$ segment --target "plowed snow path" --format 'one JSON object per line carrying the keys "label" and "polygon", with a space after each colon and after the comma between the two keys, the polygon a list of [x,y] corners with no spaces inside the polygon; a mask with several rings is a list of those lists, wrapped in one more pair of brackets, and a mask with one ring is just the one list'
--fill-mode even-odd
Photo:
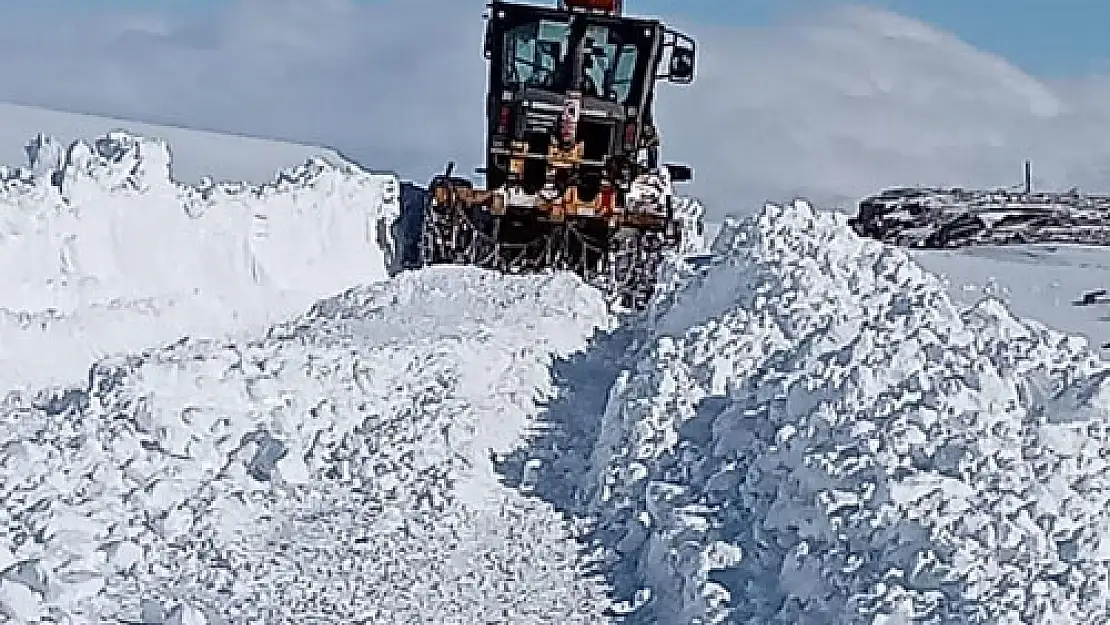
{"label": "plowed snow path", "polygon": [[550,393],[550,360],[584,348],[595,329],[612,325],[599,295],[571,275],[514,278],[466,268],[443,267],[416,272],[319,302],[310,312],[252,342],[191,341],[96,366],[85,388],[35,397],[11,396],[0,414],[0,567],[15,565],[0,591],[0,605],[10,614],[157,620],[173,611],[182,622],[205,613],[231,622],[330,623],[604,623],[605,587],[583,571],[576,544],[553,508],[500,486],[494,479],[488,452],[506,450],[526,434],[539,400]]}

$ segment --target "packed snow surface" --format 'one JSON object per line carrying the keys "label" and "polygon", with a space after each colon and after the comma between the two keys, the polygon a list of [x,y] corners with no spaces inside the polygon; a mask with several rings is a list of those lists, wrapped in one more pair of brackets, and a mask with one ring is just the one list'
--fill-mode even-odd
{"label": "packed snow surface", "polygon": [[314,301],[354,285],[387,278],[395,261],[393,229],[399,212],[399,184],[394,176],[365,172],[353,165],[313,160],[275,172],[273,182],[260,185],[222,183],[182,184],[170,178],[170,148],[161,140],[110,132],[91,144],[81,141],[66,145],[41,135],[28,145],[29,167],[0,168],[0,343],[0,388],[66,382],[84,375],[92,359],[196,335],[218,335],[234,331],[260,332],[268,325],[302,311]]}
{"label": "packed snow surface", "polygon": [[613,326],[601,295],[572,275],[509,277],[472,268],[442,267],[404,274],[380,284],[352,288],[251,340],[196,339],[96,363],[85,385],[9,396],[0,410],[0,582],[0,610],[18,622],[47,616],[57,622],[238,623],[588,623],[605,622],[606,586],[585,570],[572,531],[554,508],[498,485],[489,455],[507,451],[527,434],[542,400],[551,393],[551,360],[584,348],[595,331]]}
{"label": "packed snow surface", "polygon": [[843,215],[817,212],[802,202],[782,207],[770,206],[754,219],[724,223],[712,265],[662,293],[648,337],[611,391],[594,454],[590,507],[612,550],[639,583],[633,622],[686,623],[1097,623],[1110,621],[1110,404],[1109,368],[1088,351],[1085,340],[1016,319],[993,297],[963,311],[954,305],[940,280],[922,269],[905,251],[855,236]]}

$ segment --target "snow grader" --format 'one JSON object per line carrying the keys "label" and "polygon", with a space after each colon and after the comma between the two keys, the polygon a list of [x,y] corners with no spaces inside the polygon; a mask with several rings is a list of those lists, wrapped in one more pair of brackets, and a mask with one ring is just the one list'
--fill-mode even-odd
{"label": "snow grader", "polygon": [[618,307],[642,309],[654,288],[657,269],[665,251],[678,245],[683,231],[672,200],[672,184],[693,179],[689,166],[659,163],[660,135],[653,116],[654,89],[660,80],[685,85],[694,78],[695,42],[654,20],[623,16],[620,0],[560,0],[556,8],[493,0],[487,6],[484,51],[488,66],[486,163],[475,172],[485,177],[484,189],[455,174],[453,162],[423,190],[418,265],[451,263],[473,265],[513,273],[568,269],[603,290]]}

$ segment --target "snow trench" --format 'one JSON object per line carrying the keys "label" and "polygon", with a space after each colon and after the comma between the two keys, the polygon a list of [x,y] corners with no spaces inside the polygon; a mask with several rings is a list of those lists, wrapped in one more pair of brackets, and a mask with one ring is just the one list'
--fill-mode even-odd
{"label": "snow trench", "polygon": [[396,271],[395,226],[399,211],[399,181],[391,174],[369,173],[352,164],[314,159],[278,172],[270,184],[181,184],[172,179],[170,146],[156,139],[113,131],[90,143],[78,141],[66,146],[41,135],[27,145],[29,166],[0,168],[0,387],[54,384],[81,377],[92,360],[190,336],[264,331],[266,327],[300,312],[317,300],[354,285],[384,279]]}
{"label": "snow trench", "polygon": [[7,395],[0,411],[0,611],[21,623],[41,618],[59,622],[232,623],[405,623],[599,623],[608,603],[605,582],[592,572],[563,518],[552,506],[497,486],[489,456],[520,444],[552,388],[549,372],[553,360],[583,349],[594,333],[614,325],[600,294],[571,275],[512,277],[464,267],[437,267],[350,289],[251,340],[192,339],[95,364],[83,386]]}
{"label": "snow trench", "polygon": [[955,308],[938,279],[924,271],[902,250],[854,235],[845,215],[818,212],[802,201],[768,208],[754,218],[727,222],[715,242],[713,264],[662,289],[646,337],[612,387],[589,463],[590,479],[579,495],[610,552],[609,566],[625,569],[624,600],[634,609],[628,622],[689,623],[1022,623],[1053,624],[1108,622],[1110,611],[1110,370],[1088,350],[1085,341],[1012,316],[998,300],[987,298],[968,311]]}

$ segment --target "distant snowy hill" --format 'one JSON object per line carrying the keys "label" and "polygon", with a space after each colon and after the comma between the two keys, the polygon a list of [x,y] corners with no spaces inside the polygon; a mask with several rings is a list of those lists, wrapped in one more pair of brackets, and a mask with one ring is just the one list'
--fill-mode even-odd
{"label": "distant snowy hill", "polygon": [[167,142],[173,150],[173,177],[180,182],[197,183],[206,175],[217,181],[232,181],[259,184],[270,182],[278,170],[302,163],[309,158],[322,158],[334,162],[340,159],[333,149],[176,127],[141,123],[131,121],[0,102],[0,164],[16,165],[25,162],[27,157],[21,146],[40,132],[67,144],[79,139],[89,142],[107,133],[121,130]]}

